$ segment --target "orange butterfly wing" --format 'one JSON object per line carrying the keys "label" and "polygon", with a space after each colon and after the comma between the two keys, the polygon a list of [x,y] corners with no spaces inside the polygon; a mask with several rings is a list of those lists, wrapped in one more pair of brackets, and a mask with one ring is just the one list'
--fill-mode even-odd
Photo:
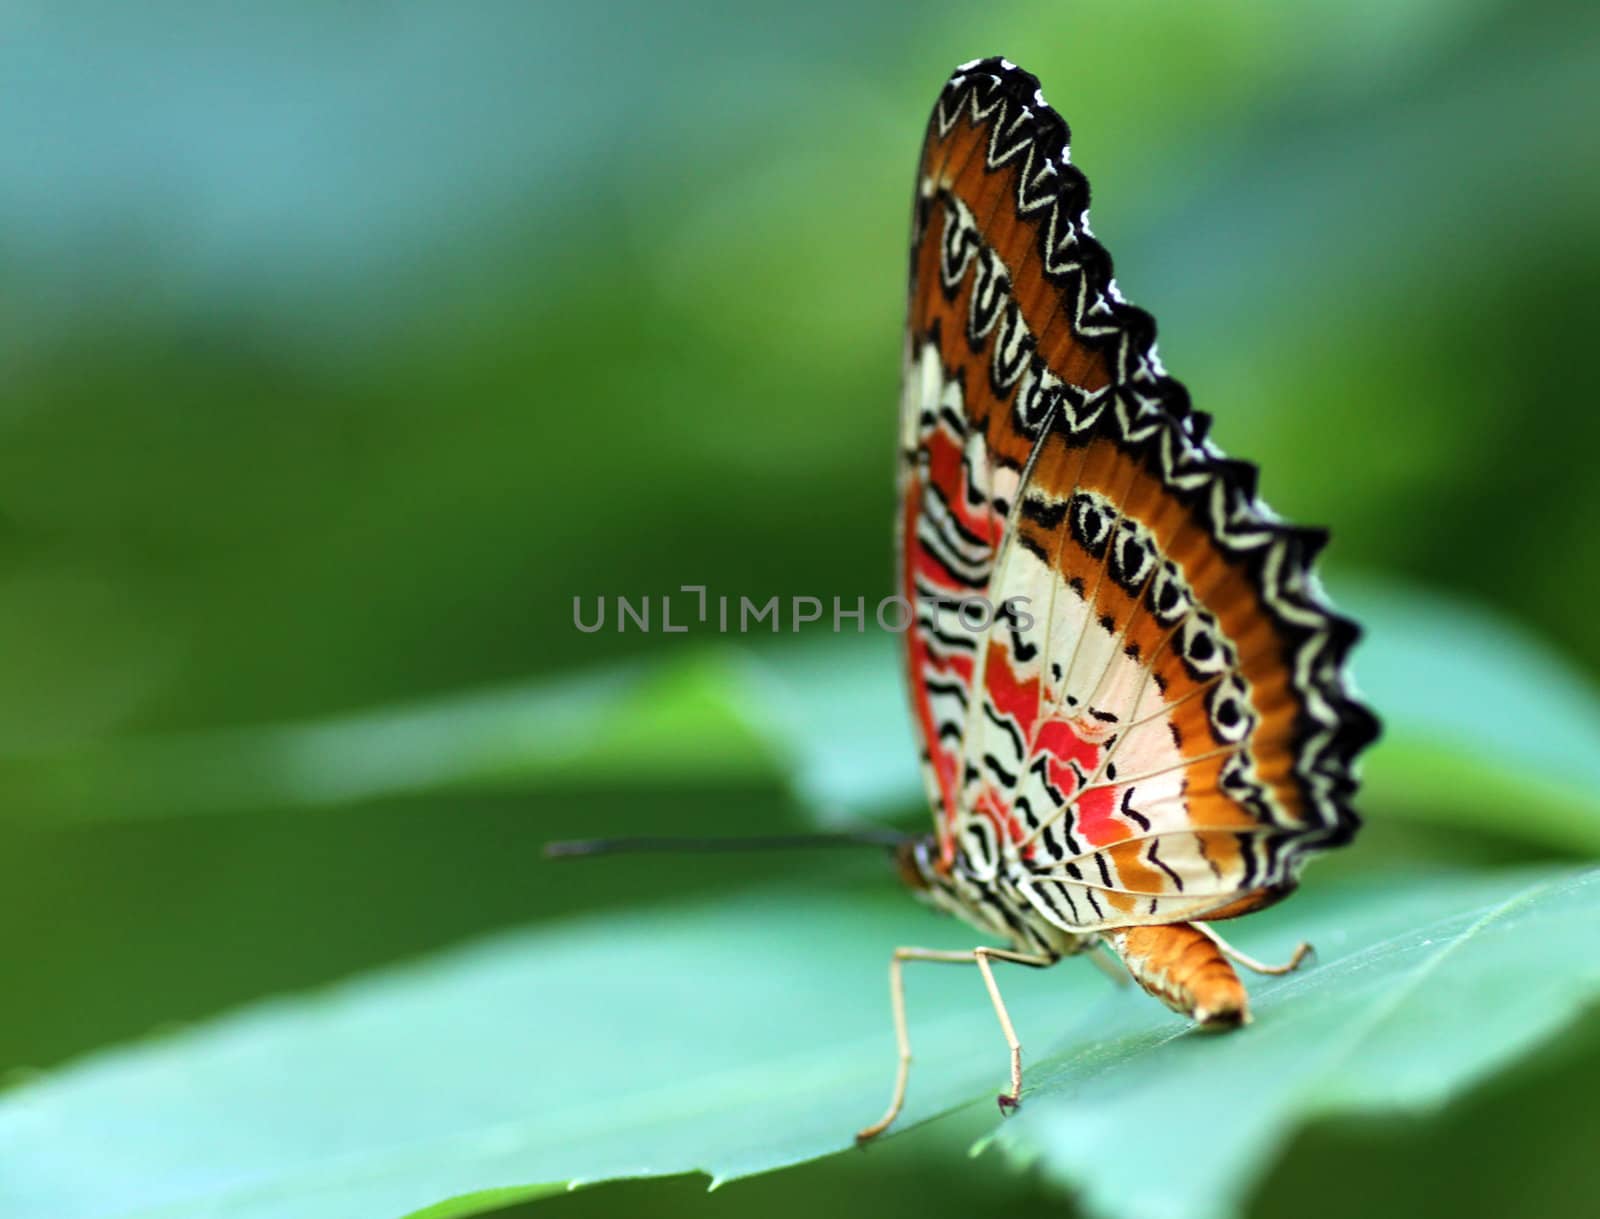
{"label": "orange butterfly wing", "polygon": [[[1112,280],[1110,258],[1088,230],[1088,184],[1069,162],[1067,125],[1044,103],[1035,78],[1001,60],[961,68],[944,88],[929,125],[917,181],[901,434],[899,591],[918,608],[903,645],[943,862],[985,880],[1001,869],[1045,918],[1070,931],[1242,913],[1287,890],[1304,858],[1353,834],[1354,756],[1376,735],[1376,720],[1348,691],[1343,664],[1358,631],[1325,604],[1309,566],[1326,535],[1282,524],[1254,498],[1255,468],[1226,458],[1205,440],[1206,422],[1158,363],[1152,318],[1123,301]],[[980,596],[998,613],[988,633],[975,633],[951,605]]]}

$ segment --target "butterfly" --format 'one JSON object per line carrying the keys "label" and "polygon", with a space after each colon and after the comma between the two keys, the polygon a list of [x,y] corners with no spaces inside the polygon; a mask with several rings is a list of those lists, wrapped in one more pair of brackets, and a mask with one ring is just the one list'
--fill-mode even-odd
{"label": "butterfly", "polygon": [[[1377,719],[1352,693],[1344,666],[1359,629],[1331,609],[1311,568],[1327,532],[1284,524],[1256,498],[1256,467],[1224,456],[1207,438],[1209,421],[1157,359],[1153,318],[1124,301],[1088,221],[1088,181],[1069,161],[1069,127],[1045,102],[1035,77],[1001,58],[962,65],[942,88],[927,129],[916,181],[899,440],[897,593],[916,608],[902,650],[935,830],[897,848],[900,876],[923,899],[1005,945],[956,952],[900,947],[891,958],[891,997],[900,1058],[889,1110],[857,1138],[881,1134],[903,1107],[910,1055],[900,966],[910,960],[973,962],[982,974],[1010,1052],[1010,1087],[998,1098],[1004,1112],[1021,1099],[1021,1049],[991,968],[995,961],[1042,967],[1094,949],[1110,950],[1145,991],[1207,1028],[1233,1028],[1249,1020],[1248,997],[1231,961],[1262,972],[1286,972],[1301,961],[1269,967],[1232,949],[1209,924],[1258,910],[1290,894],[1306,860],[1354,836],[1355,756],[1378,735]],[[988,610],[987,629],[972,631],[962,606]]]}

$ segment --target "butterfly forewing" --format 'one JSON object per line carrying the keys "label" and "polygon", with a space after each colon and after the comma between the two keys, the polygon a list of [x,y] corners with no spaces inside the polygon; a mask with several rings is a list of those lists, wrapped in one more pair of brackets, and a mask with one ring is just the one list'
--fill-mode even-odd
{"label": "butterfly forewing", "polygon": [[[1306,855],[1353,832],[1351,763],[1376,726],[1344,688],[1343,662],[1356,630],[1324,604],[1308,569],[1322,535],[1282,524],[1254,499],[1254,467],[1225,459],[1204,439],[1205,423],[1155,357],[1153,321],[1119,297],[1106,253],[1088,232],[1086,182],[1067,161],[1067,126],[1044,103],[1033,77],[999,60],[967,65],[947,84],[930,122],[917,181],[902,422],[900,591],[918,607],[904,649],[944,864],[984,880],[1002,871],[1045,918],[1071,931],[1240,912],[1287,888]],[[979,633],[954,603],[983,596],[993,624]]]}

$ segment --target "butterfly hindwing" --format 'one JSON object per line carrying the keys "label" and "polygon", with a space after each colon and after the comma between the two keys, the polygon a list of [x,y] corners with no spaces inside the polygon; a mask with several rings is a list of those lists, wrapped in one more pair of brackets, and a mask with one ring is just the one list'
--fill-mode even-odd
{"label": "butterfly hindwing", "polygon": [[[1109,258],[1088,231],[1086,182],[1067,160],[1067,126],[1043,101],[1034,78],[1000,60],[964,67],[946,85],[931,120],[918,177],[902,423],[900,592],[918,607],[904,647],[944,863],[986,877],[1001,868],[1044,917],[1070,931],[1238,912],[1289,886],[1304,857],[1353,833],[1351,762],[1376,725],[1346,691],[1342,665],[1356,630],[1325,605],[1309,569],[1322,534],[1278,523],[1254,498],[1254,468],[1225,459],[1204,437],[1205,422],[1155,357],[1153,322],[1116,292]],[[993,625],[977,632],[953,605],[960,598],[984,597]]]}

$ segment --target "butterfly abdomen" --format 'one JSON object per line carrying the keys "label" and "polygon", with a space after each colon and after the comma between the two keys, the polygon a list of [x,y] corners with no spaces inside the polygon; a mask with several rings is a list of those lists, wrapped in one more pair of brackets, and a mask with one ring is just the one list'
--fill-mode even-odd
{"label": "butterfly abdomen", "polygon": [[1118,928],[1103,936],[1121,958],[1136,981],[1153,996],[1208,1028],[1227,1029],[1249,1022],[1248,996],[1236,973],[1216,943],[1189,923]]}

